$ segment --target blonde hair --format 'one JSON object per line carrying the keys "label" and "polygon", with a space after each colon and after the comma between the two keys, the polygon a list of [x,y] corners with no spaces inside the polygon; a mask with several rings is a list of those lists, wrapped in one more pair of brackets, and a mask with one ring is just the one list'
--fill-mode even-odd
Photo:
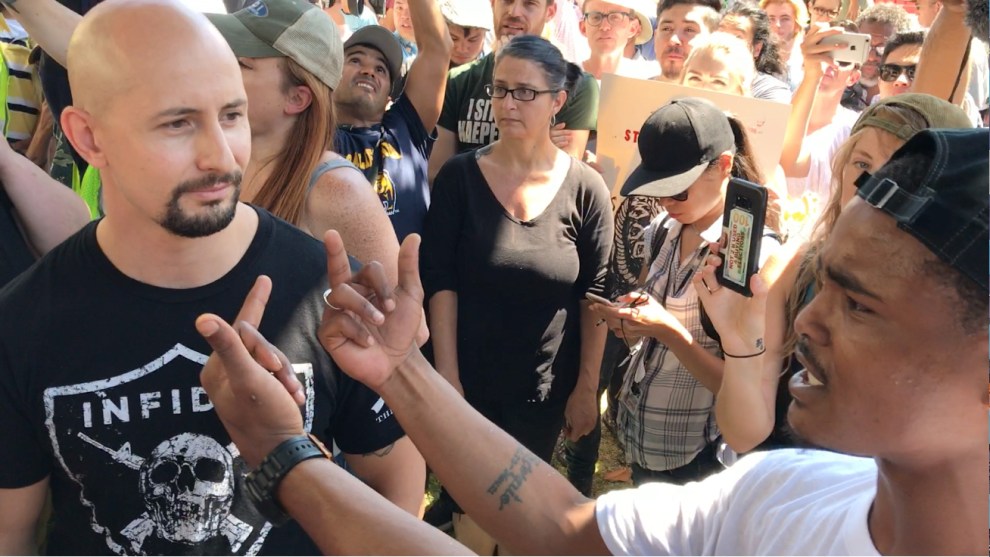
{"label": "blonde hair", "polygon": [[683,66],[681,84],[685,84],[688,69],[694,63],[704,60],[718,60],[735,76],[739,77],[742,90],[740,94],[744,96],[750,96],[751,86],[756,72],[754,59],[748,45],[744,41],[733,35],[723,32],[714,32],[700,44],[693,47]]}
{"label": "blonde hair", "polygon": [[[831,168],[832,172],[831,192],[826,206],[815,226],[809,243],[802,259],[794,287],[789,294],[785,303],[786,326],[782,353],[789,356],[795,348],[798,338],[793,326],[795,319],[805,303],[805,295],[808,288],[817,283],[818,270],[816,266],[817,256],[827,238],[831,233],[842,209],[842,172],[850,161],[853,150],[868,129],[874,129],[893,138],[897,137],[879,127],[867,125],[850,136],[841,146],[834,155]],[[912,135],[930,127],[926,118],[916,110],[903,105],[890,104],[883,106],[876,106],[871,111],[871,117],[887,121],[904,129],[912,130]]]}
{"label": "blonde hair", "polygon": [[282,58],[283,78],[280,87],[283,93],[288,93],[292,87],[307,86],[312,94],[311,104],[297,118],[281,151],[273,160],[275,167],[254,198],[252,202],[296,226],[300,224],[305,208],[311,175],[326,151],[332,150],[335,121],[333,113],[332,90],[323,82],[289,58]]}
{"label": "blonde hair", "polygon": [[803,0],[760,0],[759,7],[765,11],[767,5],[774,4],[788,4],[793,8],[795,16],[795,22],[801,30],[809,25],[809,14],[806,6]]}

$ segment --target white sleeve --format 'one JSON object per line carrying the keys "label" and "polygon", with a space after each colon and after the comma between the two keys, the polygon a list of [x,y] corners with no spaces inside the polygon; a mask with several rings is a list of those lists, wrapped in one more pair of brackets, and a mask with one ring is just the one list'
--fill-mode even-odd
{"label": "white sleeve", "polygon": [[700,555],[712,553],[720,536],[731,495],[740,478],[760,462],[767,453],[757,453],[742,459],[730,468],[699,482],[693,482],[682,486],[662,483],[650,483],[636,488],[610,492],[597,499],[596,517],[600,533],[609,551],[615,555]]}

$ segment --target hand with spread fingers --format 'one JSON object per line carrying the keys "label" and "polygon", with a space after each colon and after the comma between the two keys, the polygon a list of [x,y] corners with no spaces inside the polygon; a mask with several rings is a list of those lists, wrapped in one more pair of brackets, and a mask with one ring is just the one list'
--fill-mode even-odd
{"label": "hand with spread fingers", "polygon": [[750,354],[766,348],[763,342],[766,326],[766,311],[768,287],[763,277],[757,273],[751,278],[750,287],[753,293],[751,298],[719,285],[716,275],[716,270],[723,260],[717,255],[719,244],[713,243],[711,252],[704,267],[692,278],[700,301],[715,328],[719,333],[721,345],[726,352],[732,354]]}
{"label": "hand with spread fingers", "polygon": [[320,342],[343,371],[376,391],[391,377],[392,371],[425,341],[427,334],[423,310],[424,293],[419,275],[418,258],[420,239],[416,234],[409,235],[400,248],[398,265],[399,273],[398,285],[393,291],[389,286],[383,267],[374,263],[366,265],[357,273],[352,275],[348,258],[339,234],[330,229],[325,236],[330,292],[325,295],[327,305],[318,334]]}
{"label": "hand with spread fingers", "polygon": [[610,329],[618,338],[624,338],[629,342],[640,337],[652,337],[669,344],[674,337],[679,337],[687,341],[692,339],[690,332],[653,297],[647,293],[636,291],[619,297],[613,307],[602,304],[592,304],[590,308],[601,315],[606,321]]}
{"label": "hand with spread fingers", "polygon": [[299,407],[304,401],[303,388],[297,379],[287,358],[257,331],[272,288],[271,279],[261,275],[252,288],[232,326],[215,314],[202,314],[196,321],[196,328],[214,350],[201,373],[201,382],[222,422],[248,465],[253,468],[272,450],[284,440],[303,433],[302,416]]}

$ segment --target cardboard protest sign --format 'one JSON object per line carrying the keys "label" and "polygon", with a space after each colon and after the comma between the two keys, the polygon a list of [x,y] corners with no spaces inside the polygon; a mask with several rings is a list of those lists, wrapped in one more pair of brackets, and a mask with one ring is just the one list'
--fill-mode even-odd
{"label": "cardboard protest sign", "polygon": [[642,124],[651,113],[670,100],[683,97],[698,97],[710,100],[717,106],[737,117],[746,126],[758,165],[766,178],[772,177],[780,158],[787,121],[791,108],[788,104],[721,93],[662,82],[636,79],[607,74],[602,79],[597,128],[597,161],[602,167],[605,180],[616,198],[624,181],[641,161],[636,141]]}

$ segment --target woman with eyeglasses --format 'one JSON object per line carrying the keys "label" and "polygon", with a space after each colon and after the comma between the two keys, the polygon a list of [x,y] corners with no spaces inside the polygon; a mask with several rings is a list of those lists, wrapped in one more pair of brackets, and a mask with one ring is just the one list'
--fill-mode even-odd
{"label": "woman with eyeglasses", "polygon": [[599,173],[553,146],[548,131],[582,71],[564,60],[558,49],[542,38],[526,35],[513,38],[496,56],[492,83],[487,87],[499,138],[489,146],[451,158],[437,174],[423,233],[421,265],[437,370],[479,411],[548,463],[562,427],[573,439],[591,431],[598,414],[596,393],[605,332],[587,308],[586,293],[602,295],[613,231],[612,211],[608,189]]}
{"label": "woman with eyeglasses", "polygon": [[[733,373],[725,372],[716,404],[716,417],[725,441],[737,452],[795,446],[799,441],[791,437],[786,424],[787,410],[791,400],[787,385],[793,375],[802,371],[793,354],[800,340],[793,326],[796,316],[821,287],[822,275],[816,264],[816,256],[830,233],[843,207],[855,195],[857,179],[865,173],[871,173],[885,164],[896,150],[917,133],[928,128],[966,128],[971,126],[965,113],[958,107],[930,95],[910,93],[882,100],[863,112],[853,128],[852,133],[836,154],[833,163],[833,181],[830,199],[810,241],[791,241],[760,271],[769,287],[769,294],[756,300],[745,299],[729,291],[717,288],[713,294],[702,292],[701,300],[714,326],[724,342],[752,340],[745,315],[755,312],[766,312],[765,355],[733,362]],[[848,318],[854,321],[870,313],[871,300],[849,291]],[[718,258],[710,258],[706,275],[718,264]],[[804,381],[816,381],[809,376]]]}
{"label": "woman with eyeglasses", "polygon": [[[705,99],[687,98],[674,100],[653,113],[642,126],[638,143],[642,161],[622,187],[621,194],[657,197],[664,210],[652,222],[645,235],[644,264],[639,289],[619,297],[613,304],[593,304],[591,308],[603,317],[614,334],[626,341],[633,353],[619,396],[617,427],[636,486],[649,481],[680,483],[698,480],[721,468],[716,455],[719,433],[714,414],[715,397],[730,359],[749,356],[728,345],[723,350],[703,325],[696,284],[691,280],[707,259],[711,243],[720,239],[728,183],[732,177],[762,183],[743,127],[734,127],[725,113]],[[771,226],[764,229],[759,253],[763,260],[780,245]],[[768,223],[775,222],[774,214],[769,214]]]}

